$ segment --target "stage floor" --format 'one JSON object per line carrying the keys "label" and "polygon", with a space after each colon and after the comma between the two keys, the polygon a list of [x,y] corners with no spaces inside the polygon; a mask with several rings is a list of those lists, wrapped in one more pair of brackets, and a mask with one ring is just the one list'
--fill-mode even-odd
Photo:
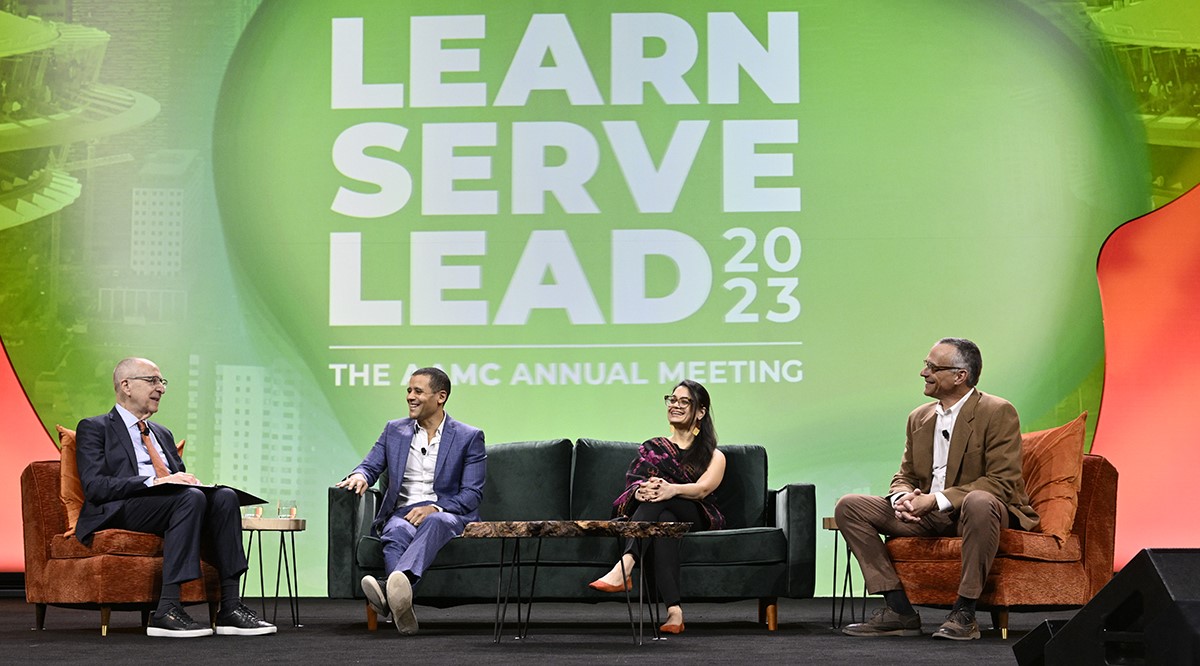
{"label": "stage floor", "polygon": [[[279,606],[279,633],[264,637],[215,636],[195,639],[147,638],[140,628],[138,612],[113,612],[108,637],[100,637],[99,612],[48,608],[45,631],[34,631],[34,607],[18,598],[0,598],[0,641],[3,663],[76,662],[96,658],[123,662],[276,662],[337,664],[398,662],[421,664],[484,662],[501,659],[522,663],[630,663],[650,657],[684,660],[690,664],[741,663],[810,663],[833,664],[935,663],[1015,664],[1012,645],[1044,620],[1070,618],[1073,612],[1011,614],[1008,640],[1001,640],[999,631],[990,630],[990,614],[979,615],[985,628],[981,641],[959,642],[920,638],[851,638],[831,628],[831,599],[779,600],[779,630],[771,633],[757,623],[756,602],[685,605],[686,632],[637,647],[632,640],[624,603],[548,603],[535,606],[529,637],[518,641],[511,607],[505,636],[499,644],[492,643],[495,608],[491,605],[471,605],[445,609],[416,606],[421,632],[413,637],[400,636],[390,624],[381,624],[377,632],[367,632],[363,602],[305,597],[300,608],[301,628],[291,627],[286,601]],[[945,610],[920,608],[926,634],[933,632],[945,617]],[[193,606],[189,610],[200,620],[205,607]],[[259,599],[247,599],[253,608],[261,609]]]}

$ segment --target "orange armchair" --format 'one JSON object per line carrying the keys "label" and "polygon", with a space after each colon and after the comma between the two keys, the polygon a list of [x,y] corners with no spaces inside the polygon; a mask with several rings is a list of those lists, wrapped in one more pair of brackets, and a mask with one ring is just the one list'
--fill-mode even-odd
{"label": "orange armchair", "polygon": [[[95,533],[91,547],[84,546],[73,536],[66,536],[67,516],[60,495],[60,461],[31,462],[21,474],[21,489],[24,541],[26,598],[28,603],[36,604],[36,629],[44,629],[47,606],[101,610],[101,635],[106,635],[112,610],[140,610],[144,629],[151,612],[157,604],[162,582],[162,538],[151,534],[115,529],[102,530]],[[215,619],[220,593],[218,573],[209,563],[202,563],[202,578],[184,584],[180,592],[183,603],[208,603],[210,620]]]}
{"label": "orange armchair", "polygon": [[[1083,458],[1077,508],[1071,534],[1061,546],[1052,535],[1008,529],[1002,530],[998,552],[979,602],[979,608],[991,611],[994,624],[1007,639],[1008,611],[1031,611],[1082,607],[1112,578],[1114,561],[1117,484],[1117,471],[1104,457],[1086,454]],[[887,547],[908,597],[915,605],[950,606],[956,599],[961,570],[961,537],[896,537],[887,540]]]}

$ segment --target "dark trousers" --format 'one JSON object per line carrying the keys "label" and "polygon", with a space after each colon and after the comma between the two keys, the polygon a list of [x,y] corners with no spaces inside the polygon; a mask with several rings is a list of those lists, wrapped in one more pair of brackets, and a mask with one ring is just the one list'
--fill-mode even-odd
{"label": "dark trousers", "polygon": [[226,487],[207,492],[181,485],[177,492],[130,498],[124,501],[122,508],[106,526],[155,534],[163,537],[163,584],[176,584],[200,578],[201,544],[205,546],[207,554],[223,579],[239,576],[247,570],[247,561],[243,552],[240,509],[236,493]]}
{"label": "dark trousers", "polygon": [[[655,583],[662,601],[669,607],[680,603],[680,553],[681,538],[654,538],[645,552],[646,561],[642,565]],[[629,519],[633,521],[666,522],[692,522],[691,531],[706,529],[707,523],[698,503],[684,498],[674,497],[661,502],[646,502],[639,505]],[[624,552],[638,558],[639,548],[636,539],[629,539]]]}

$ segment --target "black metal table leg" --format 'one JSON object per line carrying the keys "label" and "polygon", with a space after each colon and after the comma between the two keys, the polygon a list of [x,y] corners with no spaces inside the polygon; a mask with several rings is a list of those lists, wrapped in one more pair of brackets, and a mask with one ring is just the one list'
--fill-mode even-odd
{"label": "black metal table leg", "polygon": [[[848,542],[845,549],[846,555],[846,564],[843,576],[842,592],[837,622],[834,628],[839,628],[842,624],[846,604],[849,599],[851,623],[857,621],[856,606],[852,570],[851,551]],[[862,622],[866,620],[867,593],[864,581],[863,594]]]}
{"label": "black metal table leg", "polygon": [[839,531],[834,531],[835,538],[835,542],[833,550],[833,558],[831,600],[831,624],[832,628],[837,629],[841,627],[837,617],[837,600],[838,602],[837,588],[838,566],[837,568],[838,555],[839,535]]}
{"label": "black metal table leg", "polygon": [[266,615],[265,594],[265,578],[263,568],[262,547],[263,535],[260,533],[258,544],[258,556],[260,580],[260,592],[262,608],[262,616],[265,620]]}
{"label": "black metal table leg", "polygon": [[[501,537],[500,541],[500,551],[497,582],[496,609],[495,613],[493,643],[499,643],[503,623],[501,613],[501,591],[503,587],[504,559],[505,548],[507,539]],[[505,605],[508,599],[505,595]]]}
{"label": "black metal table leg", "polygon": [[540,562],[540,555],[542,544],[542,538],[538,536],[537,547],[535,553],[535,558],[531,580],[531,585],[527,603],[524,624],[520,626],[520,608],[521,598],[519,578],[518,579],[518,611],[519,633],[518,638],[523,639],[527,637],[532,608],[536,592],[536,583],[538,570]]}
{"label": "black metal table leg", "polygon": [[[630,625],[635,644],[638,644],[638,630],[633,621],[631,590],[623,583],[630,578],[631,572],[625,570],[623,552],[618,561],[621,567],[621,578],[625,593]],[[617,535],[618,553],[623,549],[621,547],[623,544],[621,536]],[[638,565],[639,571],[642,571],[641,562],[634,563]]]}
{"label": "black metal table leg", "polygon": [[[249,534],[249,539],[244,553],[248,563],[250,562],[253,548],[255,534],[257,530],[248,530]],[[248,581],[248,576],[243,576],[242,581],[241,594],[244,598]],[[259,565],[261,571],[261,559]]]}
{"label": "black metal table leg", "polygon": [[[517,582],[517,620],[519,633],[521,628],[520,571],[521,567],[520,552],[520,540],[516,539],[514,543],[514,550],[509,566],[509,574],[507,586],[503,585],[504,551],[505,538],[501,538],[501,551],[500,568],[498,574],[497,614],[498,618],[494,630],[494,643],[499,643],[506,617],[510,598],[512,594],[512,585],[515,574]],[[500,587],[504,587],[503,604],[500,600]]]}
{"label": "black metal table leg", "polygon": [[299,617],[299,585],[297,563],[298,558],[294,542],[295,532],[293,531],[289,533],[291,545],[292,567],[293,578],[296,588],[295,603],[295,607],[293,611],[293,623],[295,627],[299,628],[303,626],[300,622]]}
{"label": "black metal table leg", "polygon": [[[628,587],[625,591],[632,637],[636,645],[644,645],[644,611],[649,602],[649,595],[645,594],[646,584],[645,563],[646,538],[636,537],[635,541],[638,554],[637,567],[639,575],[638,580],[638,599],[637,603],[639,611],[636,625],[634,622],[632,610],[633,606],[632,594]],[[631,572],[625,571],[623,556],[620,560],[622,576],[622,580],[627,580]],[[654,641],[660,638],[656,624],[652,628]],[[620,547],[622,540],[618,535],[617,540]]]}
{"label": "black metal table leg", "polygon": [[[281,531],[279,549],[282,562],[282,570],[287,586],[289,611],[291,615],[294,628],[300,626],[298,619],[298,577],[296,573],[296,552],[294,546],[294,532],[292,539],[292,548],[289,556],[285,533]],[[279,571],[277,568],[277,577],[275,611],[277,616],[278,602]],[[295,585],[293,590],[293,580]]]}
{"label": "black metal table leg", "polygon": [[[277,615],[278,613],[280,580],[283,569],[282,569],[284,561],[283,535],[281,531],[280,536],[280,547],[277,559],[276,580],[274,605],[272,623],[278,625]],[[289,580],[289,589],[290,587],[290,578]]]}

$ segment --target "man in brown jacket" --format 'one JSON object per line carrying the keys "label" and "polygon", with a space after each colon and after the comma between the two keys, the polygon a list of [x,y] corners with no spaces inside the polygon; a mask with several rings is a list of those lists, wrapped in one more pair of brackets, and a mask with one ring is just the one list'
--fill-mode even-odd
{"label": "man in brown jacket", "polygon": [[840,498],[835,510],[837,525],[860,564],[868,593],[884,595],[886,605],[864,622],[846,626],[842,632],[854,636],[920,636],[921,618],[908,600],[880,535],[909,536],[962,536],[962,568],[957,602],[933,637],[960,640],[980,638],[974,610],[997,550],[1001,527],[1033,530],[1039,519],[1029,502],[1022,476],[1020,426],[1015,408],[1007,401],[975,390],[982,367],[981,353],[973,341],[945,337],[933,347],[923,365],[924,394],[937,400],[916,408],[908,417],[904,454],[887,496],[849,495]]}

